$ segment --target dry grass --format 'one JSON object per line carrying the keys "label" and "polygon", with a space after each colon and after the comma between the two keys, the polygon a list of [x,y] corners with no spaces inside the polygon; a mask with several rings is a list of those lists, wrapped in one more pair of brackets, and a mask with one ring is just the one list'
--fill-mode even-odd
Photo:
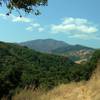
{"label": "dry grass", "polygon": [[26,90],[28,91],[24,90],[20,92],[21,93],[15,95],[13,98],[13,100],[100,100],[100,63],[99,63],[97,68],[91,78],[92,79],[87,82],[73,83],[72,83],[65,85],[61,85],[52,90],[47,93],[44,92],[44,95],[42,92],[38,91],[34,92],[30,90]]}
{"label": "dry grass", "polygon": [[24,90],[26,89],[22,90],[19,94],[18,92],[13,98],[13,100],[40,100],[40,96],[44,93],[38,90],[34,91],[30,89],[28,90]]}

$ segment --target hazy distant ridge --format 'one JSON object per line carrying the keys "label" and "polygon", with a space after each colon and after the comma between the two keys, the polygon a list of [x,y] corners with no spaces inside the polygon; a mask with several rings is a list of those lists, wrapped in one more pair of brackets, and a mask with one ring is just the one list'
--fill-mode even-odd
{"label": "hazy distant ridge", "polygon": [[51,39],[38,39],[36,40],[28,41],[20,43],[21,45],[26,46],[37,51],[47,53],[51,53],[59,55],[67,56],[71,59],[75,61],[77,60],[86,59],[90,58],[94,50],[93,48],[80,45],[76,44],[78,45],[73,45],[66,43],[67,42]]}

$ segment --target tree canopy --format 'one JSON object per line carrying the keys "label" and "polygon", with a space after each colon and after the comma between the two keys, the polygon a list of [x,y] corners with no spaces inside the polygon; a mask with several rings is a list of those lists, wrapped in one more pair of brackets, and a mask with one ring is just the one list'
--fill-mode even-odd
{"label": "tree canopy", "polygon": [[2,6],[3,3],[5,3],[7,8],[9,9],[9,13],[7,13],[8,15],[13,11],[11,10],[15,10],[16,9],[20,14],[19,10],[22,10],[27,13],[34,13],[35,15],[39,15],[40,13],[38,9],[36,9],[40,6],[46,6],[48,2],[48,0],[0,0],[0,5]]}

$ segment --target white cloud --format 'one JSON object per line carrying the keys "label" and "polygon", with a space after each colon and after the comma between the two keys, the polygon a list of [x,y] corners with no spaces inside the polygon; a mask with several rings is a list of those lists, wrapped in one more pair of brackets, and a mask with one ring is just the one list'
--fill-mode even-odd
{"label": "white cloud", "polygon": [[47,32],[54,33],[61,33],[59,34],[63,33],[67,34],[68,37],[73,38],[88,39],[100,39],[100,33],[99,35],[95,33],[98,33],[99,30],[93,23],[86,19],[79,18],[75,18],[71,17],[62,19],[62,21],[58,24],[46,25],[45,27],[41,25],[41,24],[34,20],[26,17],[19,18],[21,17],[13,15],[12,14],[9,16],[6,15],[2,13],[0,13],[0,18],[2,18],[2,19],[10,21],[14,23],[28,23],[26,29],[28,31],[32,31],[30,32],[34,31],[43,32],[46,30]]}
{"label": "white cloud", "polygon": [[95,36],[96,34],[94,33],[98,32],[97,26],[96,28],[91,22],[90,23],[87,19],[75,18],[69,17],[71,18],[64,18],[62,22],[59,24],[55,24],[51,25],[51,32],[54,33],[65,33],[71,37],[82,38],[90,39],[88,38],[92,37],[89,35]]}
{"label": "white cloud", "polygon": [[51,28],[54,33],[64,32],[73,31],[77,31],[87,33],[93,33],[98,31],[98,29],[91,24],[90,23],[89,21],[85,19],[75,18],[68,18],[64,19],[64,21],[60,24],[56,25],[52,25],[52,28]]}
{"label": "white cloud", "polygon": [[14,23],[28,23],[28,27],[26,27],[27,32],[28,31],[32,31],[35,30],[39,32],[43,32],[45,29],[37,22],[36,22],[32,19],[25,17],[21,17],[13,15],[12,14],[8,16],[2,13],[0,13],[0,16],[2,19],[10,21]]}
{"label": "white cloud", "polygon": [[44,28],[40,27],[38,29],[39,32],[43,32],[44,30]]}
{"label": "white cloud", "polygon": [[4,14],[0,13],[0,17],[6,20],[9,20],[13,22],[18,22],[29,23],[33,21],[29,18],[16,16],[11,14],[11,15],[8,16]]}
{"label": "white cloud", "polygon": [[69,24],[74,23],[78,25],[87,23],[89,21],[87,19],[75,18],[70,17],[68,18],[64,18],[62,24]]}
{"label": "white cloud", "polygon": [[32,23],[32,25],[31,23],[32,27],[37,27],[35,28],[42,26],[38,23]]}
{"label": "white cloud", "polygon": [[33,28],[30,26],[25,29],[28,31],[33,31]]}
{"label": "white cloud", "polygon": [[37,30],[39,32],[43,32],[45,30],[39,23],[35,22],[34,22],[30,24],[31,25],[27,27],[26,30],[29,31]]}
{"label": "white cloud", "polygon": [[5,15],[1,13],[0,12],[0,17],[4,19],[6,19],[6,15]]}
{"label": "white cloud", "polygon": [[5,17],[7,15],[5,15],[1,13],[0,12],[0,17]]}
{"label": "white cloud", "polygon": [[23,17],[17,17],[12,15],[11,18],[12,16],[12,22],[19,22],[30,23],[31,21],[31,19]]}

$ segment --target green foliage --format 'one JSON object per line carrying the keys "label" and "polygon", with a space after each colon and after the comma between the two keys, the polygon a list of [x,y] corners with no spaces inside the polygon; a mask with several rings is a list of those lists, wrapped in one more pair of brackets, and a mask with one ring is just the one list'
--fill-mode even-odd
{"label": "green foliage", "polygon": [[67,83],[73,81],[88,80],[91,75],[94,66],[92,66],[96,64],[95,61],[94,62],[95,57],[97,62],[98,56],[99,58],[98,53],[100,56],[100,52],[94,54],[93,58],[90,60],[95,64],[91,64],[91,67],[90,64],[84,65],[78,65],[74,63],[66,57],[41,53],[35,51],[27,48],[28,47],[23,47],[16,44],[2,43],[1,41],[0,46],[0,98],[4,95],[13,95],[14,91],[19,88],[31,87],[38,88],[51,89],[55,86],[62,83]]}

